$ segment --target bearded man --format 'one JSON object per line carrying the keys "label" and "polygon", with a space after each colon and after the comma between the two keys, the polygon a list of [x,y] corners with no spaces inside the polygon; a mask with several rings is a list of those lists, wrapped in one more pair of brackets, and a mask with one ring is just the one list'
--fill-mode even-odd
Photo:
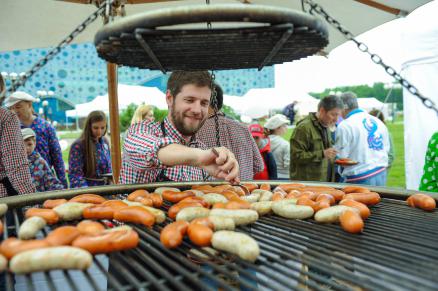
{"label": "bearded man", "polygon": [[168,116],[161,122],[154,122],[144,121],[133,125],[129,128],[124,145],[124,149],[121,174],[121,183],[127,184],[136,183],[145,183],[167,181],[196,181],[205,180],[209,175],[215,178],[225,180],[232,183],[239,183],[239,165],[232,152],[223,147],[216,147],[215,150],[208,149],[200,142],[196,140],[195,135],[208,117],[208,110],[212,93],[211,89],[212,83],[211,75],[206,71],[174,71],[167,82],[166,101],[168,105]]}

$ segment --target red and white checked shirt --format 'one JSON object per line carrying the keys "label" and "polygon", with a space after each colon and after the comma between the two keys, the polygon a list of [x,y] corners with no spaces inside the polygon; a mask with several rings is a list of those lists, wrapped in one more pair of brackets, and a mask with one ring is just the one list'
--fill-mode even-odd
{"label": "red and white checked shirt", "polygon": [[[10,111],[0,107],[0,180],[1,180],[7,177],[11,183],[13,187],[19,194],[32,193],[36,192],[34,185],[32,183],[27,156],[25,150],[18,119],[14,113]],[[4,185],[0,183],[0,197],[6,197],[8,194]]]}
{"label": "red and white checked shirt", "polygon": [[206,149],[202,143],[197,142],[194,138],[188,143],[166,117],[164,121],[165,131],[165,136],[164,136],[159,122],[152,122],[144,121],[133,125],[129,128],[124,145],[121,175],[120,180],[122,184],[145,183],[154,182],[158,181],[161,171],[169,180],[176,181],[203,181],[209,174],[200,168],[184,165],[180,165],[169,167],[162,164],[158,158],[158,152],[160,148],[170,144],[181,144],[189,147],[196,148]]}
{"label": "red and white checked shirt", "polygon": [[[259,150],[248,128],[240,123],[225,116],[221,111],[218,115],[219,120],[220,140],[221,146],[228,148],[235,156],[239,164],[240,174],[240,180],[252,180],[255,174],[262,171],[264,167],[263,160]],[[195,138],[197,139],[207,146],[207,148],[217,147],[216,134],[216,128],[214,118],[214,116],[210,116],[201,128],[197,133]]]}

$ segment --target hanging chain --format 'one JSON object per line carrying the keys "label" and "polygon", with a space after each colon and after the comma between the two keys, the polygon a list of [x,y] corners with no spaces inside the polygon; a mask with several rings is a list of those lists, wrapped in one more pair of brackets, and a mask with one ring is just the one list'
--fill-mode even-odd
{"label": "hanging chain", "polygon": [[362,42],[358,41],[352,33],[346,29],[335,19],[328,14],[320,5],[316,3],[311,0],[301,0],[310,6],[310,14],[316,13],[322,16],[327,22],[344,35],[345,38],[354,42],[357,46],[359,50],[369,55],[371,59],[375,64],[380,65],[385,69],[386,73],[391,76],[412,94],[418,97],[426,107],[433,110],[438,114],[438,109],[435,104],[434,101],[422,95],[417,88],[408,81],[401,76],[395,69],[383,62],[382,58],[378,55],[374,53],[370,52],[368,46]]}
{"label": "hanging chain", "polygon": [[52,59],[64,48],[73,41],[74,38],[86,29],[89,25],[95,21],[100,13],[106,9],[107,5],[111,5],[112,1],[107,2],[103,2],[100,7],[75,29],[64,39],[44,57],[40,60],[28,71],[16,81],[11,83],[13,84],[11,86],[7,92],[11,93],[15,92],[19,87],[24,85],[28,79],[29,79]]}

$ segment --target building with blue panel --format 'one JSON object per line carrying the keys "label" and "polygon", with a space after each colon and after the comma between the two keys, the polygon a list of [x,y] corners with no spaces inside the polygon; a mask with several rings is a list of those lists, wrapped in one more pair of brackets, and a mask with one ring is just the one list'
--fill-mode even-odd
{"label": "building with blue panel", "polygon": [[[107,80],[106,63],[98,57],[94,45],[90,43],[69,45],[64,49],[26,82],[25,86],[19,89],[37,97],[37,92],[42,90],[54,92],[54,99],[49,100],[49,105],[47,110],[51,109],[53,119],[61,124],[65,124],[65,115],[57,114],[65,108],[75,104],[88,102],[100,95],[107,94]],[[242,96],[251,88],[268,88],[274,86],[274,67],[267,67],[260,71],[250,69],[221,71],[215,72],[217,82],[224,88],[225,94]],[[9,76],[13,71],[17,74],[28,71],[35,63],[50,52],[51,48],[41,48],[16,51],[0,52],[0,71]],[[158,71],[154,71],[127,67],[118,67],[118,82],[123,84],[132,85],[154,86],[165,92],[168,76]],[[11,80],[6,79],[7,86],[9,87]]]}

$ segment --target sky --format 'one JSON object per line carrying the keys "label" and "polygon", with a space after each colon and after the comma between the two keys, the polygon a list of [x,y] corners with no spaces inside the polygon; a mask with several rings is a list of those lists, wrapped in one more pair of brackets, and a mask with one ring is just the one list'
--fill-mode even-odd
{"label": "sky", "polygon": [[[349,41],[334,49],[327,57],[319,56],[313,56],[300,60],[275,66],[275,88],[292,90],[297,93],[320,92],[327,88],[342,86],[367,84],[371,85],[376,82],[381,82],[388,83],[392,82],[392,78],[388,76],[382,67],[373,63],[369,55],[361,52],[353,42]],[[357,39],[366,44],[371,52],[379,55],[385,63],[400,71],[402,62],[402,53],[400,48],[401,38],[401,33],[404,19],[396,19],[373,29],[357,37]]]}

